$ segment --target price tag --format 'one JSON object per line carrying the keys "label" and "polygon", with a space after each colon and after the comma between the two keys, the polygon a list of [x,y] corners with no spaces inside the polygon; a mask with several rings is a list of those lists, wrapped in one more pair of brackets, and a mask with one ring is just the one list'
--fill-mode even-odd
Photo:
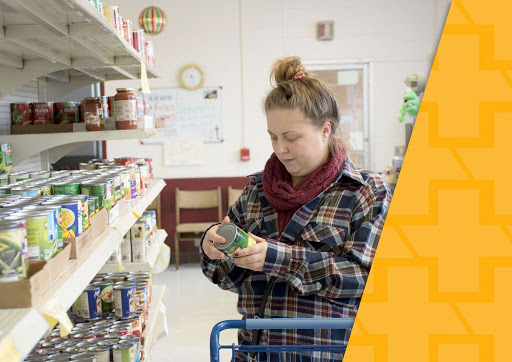
{"label": "price tag", "polygon": [[133,215],[137,218],[141,218],[139,217],[142,215],[138,214],[138,212],[134,210],[132,211]]}
{"label": "price tag", "polygon": [[160,307],[160,311],[163,315],[163,324],[164,330],[166,337],[168,334],[168,328],[166,316],[166,308],[163,302],[162,304],[161,302]]}
{"label": "price tag", "polygon": [[141,60],[141,81],[142,93],[147,94],[151,93],[150,92],[149,84],[148,81],[146,68],[144,60]]}
{"label": "price tag", "polygon": [[11,336],[9,336],[1,343],[0,348],[0,361],[17,361],[21,359],[21,355],[14,344],[14,343]]}
{"label": "price tag", "polygon": [[59,302],[56,298],[52,298],[42,307],[41,312],[49,324],[51,330],[58,322],[60,325],[60,333],[61,337],[67,336],[70,332],[73,326],[70,320],[68,315]]}
{"label": "price tag", "polygon": [[118,267],[120,272],[124,271],[126,269],[122,264],[122,259],[121,246],[122,245],[118,244],[117,249],[117,255]]}

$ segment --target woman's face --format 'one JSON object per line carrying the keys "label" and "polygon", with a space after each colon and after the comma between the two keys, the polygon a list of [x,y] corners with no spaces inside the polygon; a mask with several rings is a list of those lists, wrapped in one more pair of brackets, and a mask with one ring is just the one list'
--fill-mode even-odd
{"label": "woman's face", "polygon": [[321,166],[328,160],[329,154],[329,137],[331,130],[330,122],[325,123],[322,128],[316,128],[308,118],[299,110],[288,110],[276,109],[267,112],[267,125],[274,152],[278,158],[292,176],[292,185],[295,186],[298,182]]}

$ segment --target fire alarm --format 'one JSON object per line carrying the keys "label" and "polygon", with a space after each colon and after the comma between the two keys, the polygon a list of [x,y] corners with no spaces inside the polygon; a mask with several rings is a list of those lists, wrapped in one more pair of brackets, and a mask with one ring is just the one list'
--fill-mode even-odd
{"label": "fire alarm", "polygon": [[246,148],[242,148],[240,153],[240,157],[241,161],[249,161],[250,159],[250,149]]}
{"label": "fire alarm", "polygon": [[334,22],[332,21],[324,21],[322,22],[318,22],[316,28],[317,32],[316,36],[318,41],[322,41],[333,40],[334,32]]}

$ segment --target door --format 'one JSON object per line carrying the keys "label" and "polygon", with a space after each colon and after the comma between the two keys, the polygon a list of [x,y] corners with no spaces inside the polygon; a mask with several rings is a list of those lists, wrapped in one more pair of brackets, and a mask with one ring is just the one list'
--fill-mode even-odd
{"label": "door", "polygon": [[357,62],[320,62],[304,63],[306,70],[311,73],[315,74],[317,78],[323,81],[332,91],[338,103],[340,114],[340,134],[348,148],[348,154],[357,167],[373,170],[372,120],[371,113],[371,91],[370,77],[372,68],[370,61],[361,61]]}

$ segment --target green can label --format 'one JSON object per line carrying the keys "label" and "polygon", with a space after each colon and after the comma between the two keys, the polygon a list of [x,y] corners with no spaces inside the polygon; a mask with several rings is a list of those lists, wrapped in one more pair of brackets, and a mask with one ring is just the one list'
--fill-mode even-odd
{"label": "green can label", "polygon": [[80,185],[81,184],[78,183],[74,184],[55,184],[53,187],[53,191],[54,195],[62,195],[60,194],[67,195],[76,195],[80,194]]}
{"label": "green can label", "polygon": [[217,231],[217,234],[225,238],[227,243],[221,244],[214,243],[214,246],[219,250],[225,253],[228,257],[232,258],[234,254],[240,250],[248,247],[252,245],[256,244],[255,240],[246,233],[241,229],[237,227],[234,223],[227,223],[221,225]]}
{"label": "green can label", "polygon": [[29,260],[49,260],[51,257],[51,250],[49,241],[48,224],[48,216],[42,215],[35,218],[27,218],[26,221],[28,251]]}
{"label": "green can label", "polygon": [[7,275],[13,271],[18,275],[20,279],[27,278],[28,276],[29,268],[26,242],[25,237],[25,230],[21,227],[14,227],[10,230],[0,231],[0,279],[2,275]]}

